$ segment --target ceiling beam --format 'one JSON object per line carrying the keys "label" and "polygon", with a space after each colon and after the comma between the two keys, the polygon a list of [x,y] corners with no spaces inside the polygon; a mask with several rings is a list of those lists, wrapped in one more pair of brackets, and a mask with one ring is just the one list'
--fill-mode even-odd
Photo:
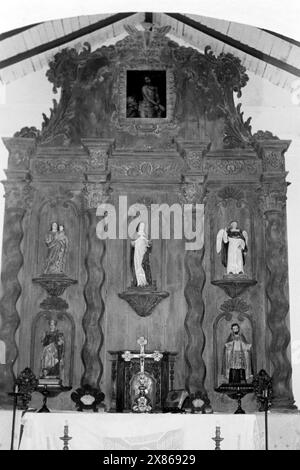
{"label": "ceiling beam", "polygon": [[206,26],[184,15],[176,13],[164,13],[168,16],[192,28],[218,40],[232,47],[267,63],[284,71],[294,75],[300,78],[300,69],[297,68],[277,58],[264,53],[261,51],[239,41],[216,30]]}
{"label": "ceiling beam", "polygon": [[127,13],[119,13],[111,16],[73,32],[28,50],[0,61],[0,69],[10,66],[39,54],[43,53],[47,51],[61,46],[88,34],[106,27],[111,25],[119,21],[129,17],[137,13],[134,12],[129,12]]}
{"label": "ceiling beam", "polygon": [[41,24],[42,22],[38,23],[37,23],[29,25],[8,31],[0,34],[0,41],[4,40],[11,37],[21,33],[27,30],[37,26]]}
{"label": "ceiling beam", "polygon": [[285,41],[285,42],[289,42],[289,43],[298,47],[300,47],[300,42],[292,38],[285,36],[274,31],[271,31],[267,29],[259,28],[263,31],[273,36],[281,39]]}

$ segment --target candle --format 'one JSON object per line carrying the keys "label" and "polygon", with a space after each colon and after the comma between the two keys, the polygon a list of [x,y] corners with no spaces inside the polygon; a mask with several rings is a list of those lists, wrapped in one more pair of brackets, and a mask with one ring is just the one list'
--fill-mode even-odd
{"label": "candle", "polygon": [[14,386],[14,393],[18,393],[18,386],[16,383]]}

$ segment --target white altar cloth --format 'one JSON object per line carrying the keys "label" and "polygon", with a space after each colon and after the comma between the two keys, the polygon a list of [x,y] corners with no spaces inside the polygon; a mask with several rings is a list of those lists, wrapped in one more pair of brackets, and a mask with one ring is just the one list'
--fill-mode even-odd
{"label": "white altar cloth", "polygon": [[20,450],[62,450],[63,442],[59,438],[63,435],[64,427],[67,421],[69,428],[69,435],[72,439],[69,443],[70,450],[135,450],[139,449],[156,450],[214,450],[215,443],[212,439],[215,435],[216,426],[221,426],[221,435],[224,439],[221,444],[222,450],[235,449],[247,450],[255,449],[258,433],[256,415],[239,415],[217,414],[208,415],[150,414],[84,413],[75,412],[54,412],[45,414],[29,413],[23,418],[24,430]]}
{"label": "white altar cloth", "polygon": [[[12,426],[12,422],[13,414],[12,410],[0,410],[0,450],[9,450],[11,445]],[[19,442],[20,430],[22,411],[18,410],[16,412],[15,426],[14,441],[14,449],[18,449]]]}

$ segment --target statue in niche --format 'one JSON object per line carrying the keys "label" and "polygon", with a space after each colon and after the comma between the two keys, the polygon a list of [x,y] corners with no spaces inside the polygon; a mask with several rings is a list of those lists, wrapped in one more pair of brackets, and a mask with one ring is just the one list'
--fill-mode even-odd
{"label": "statue in niche", "polygon": [[51,319],[49,322],[49,330],[45,332],[41,340],[43,347],[41,358],[40,379],[47,381],[53,381],[61,382],[63,378],[64,350],[64,334],[57,329],[57,324],[56,320]]}
{"label": "statue in niche", "polygon": [[166,71],[151,70],[147,71],[137,70],[128,70],[127,73],[126,115],[127,118],[166,118]]}
{"label": "statue in niche", "polygon": [[160,98],[158,92],[158,88],[152,85],[151,77],[145,75],[144,80],[144,84],[142,88],[142,94],[143,98],[139,105],[139,112],[141,118],[158,118],[162,117],[165,112],[165,107],[160,104]]}
{"label": "statue in niche", "polygon": [[235,383],[236,384],[246,384],[248,379],[249,379],[253,376],[252,357],[251,351],[252,345],[246,341],[245,336],[241,333],[239,324],[234,322],[231,326],[231,332],[226,342],[224,347],[222,367],[222,374],[229,384]]}
{"label": "statue in niche", "polygon": [[246,231],[238,228],[238,224],[236,221],[232,221],[227,228],[219,230],[216,241],[216,248],[218,255],[221,251],[222,263],[225,268],[226,266],[227,275],[244,275],[245,256],[248,250],[248,236]]}
{"label": "statue in niche", "polygon": [[69,242],[64,230],[64,225],[53,222],[51,226],[50,230],[45,239],[48,250],[44,268],[43,274],[64,274],[64,273]]}
{"label": "statue in niche", "polygon": [[131,248],[131,267],[133,278],[133,285],[137,287],[144,287],[152,285],[152,280],[150,264],[150,253],[152,248],[152,244],[150,240],[149,241],[145,232],[145,224],[142,222],[137,225],[137,237],[135,241],[131,241],[132,250]]}

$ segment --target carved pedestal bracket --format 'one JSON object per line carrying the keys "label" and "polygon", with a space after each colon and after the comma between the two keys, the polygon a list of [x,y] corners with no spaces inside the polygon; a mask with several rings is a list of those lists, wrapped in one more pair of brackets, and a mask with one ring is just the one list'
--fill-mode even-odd
{"label": "carved pedestal bracket", "polygon": [[229,277],[227,278],[229,279],[223,278],[223,279],[211,281],[212,284],[217,286],[221,288],[229,297],[234,298],[235,298],[243,294],[248,288],[257,284],[256,280],[247,279],[245,278],[241,278],[239,279],[237,274],[236,279]]}
{"label": "carved pedestal bracket", "polygon": [[117,295],[122,299],[125,300],[138,315],[142,317],[146,317],[150,315],[154,309],[161,301],[169,296],[169,293],[165,291],[158,291],[153,285],[148,287],[140,287],[130,288],[126,291]]}

